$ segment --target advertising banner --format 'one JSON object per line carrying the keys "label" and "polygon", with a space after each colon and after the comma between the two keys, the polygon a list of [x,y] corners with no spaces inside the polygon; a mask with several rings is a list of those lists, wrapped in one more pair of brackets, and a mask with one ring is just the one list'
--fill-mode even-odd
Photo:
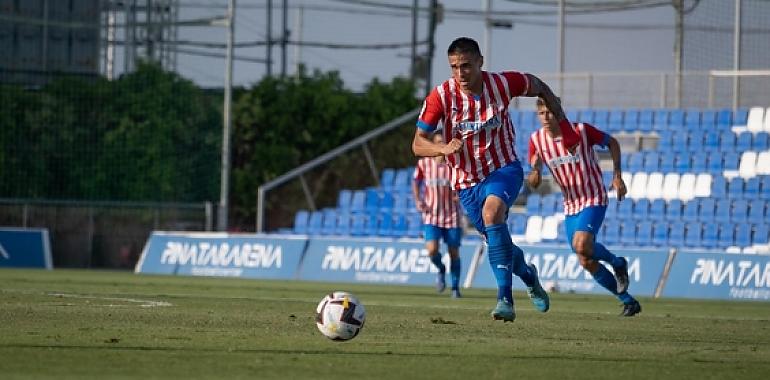
{"label": "advertising banner", "polygon": [[48,229],[10,228],[0,228],[0,267],[33,268],[53,269]]}
{"label": "advertising banner", "polygon": [[153,232],[145,246],[140,259],[135,269],[136,273],[164,274],[202,276],[222,276],[229,277],[287,279],[295,278],[308,238],[291,236],[214,233]]}
{"label": "advertising banner", "polygon": [[[525,254],[525,261],[533,263],[538,269],[540,281],[544,288],[549,291],[604,294],[609,294],[607,290],[600,286],[587,271],[581,267],[577,255],[565,246],[544,247],[540,246],[520,246]],[[663,273],[668,256],[668,252],[663,250],[644,250],[625,249],[611,251],[616,255],[626,257],[629,264],[629,291],[632,295],[653,296]],[[483,254],[472,284],[473,287],[490,288],[497,287],[487,256]],[[521,290],[526,288],[522,281],[514,275],[513,285],[514,289]]]}
{"label": "advertising banner", "polygon": [[693,251],[681,251],[677,253],[663,291],[663,296],[670,297],[721,299],[770,300],[770,256],[764,255],[736,254],[729,254]]}
{"label": "advertising banner", "polygon": [[[365,239],[343,238],[314,238],[309,241],[305,257],[302,263],[299,277],[304,280],[338,282],[354,282],[417,285],[434,285],[438,271],[431,262],[424,247],[424,241],[420,239]],[[460,285],[462,285],[473,257],[480,246],[479,243],[465,243],[460,247],[461,271]],[[449,257],[442,246],[443,261],[447,268],[446,280],[449,285]]]}

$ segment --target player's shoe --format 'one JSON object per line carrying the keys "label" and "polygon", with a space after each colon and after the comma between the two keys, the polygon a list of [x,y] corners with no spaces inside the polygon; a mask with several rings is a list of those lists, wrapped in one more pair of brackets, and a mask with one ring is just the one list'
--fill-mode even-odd
{"label": "player's shoe", "polygon": [[642,310],[640,303],[634,299],[633,303],[628,304],[624,304],[623,310],[620,315],[626,317],[630,317],[635,315],[641,312]]}
{"label": "player's shoe", "polygon": [[618,267],[613,267],[615,273],[615,277],[617,284],[617,291],[619,294],[627,291],[629,285],[628,266],[628,262],[625,257],[620,257],[624,264]]}
{"label": "player's shoe", "polygon": [[436,289],[438,293],[442,293],[446,288],[445,273],[441,272],[440,271],[437,275],[436,285]]}
{"label": "player's shoe", "polygon": [[497,304],[494,310],[490,313],[494,320],[502,320],[505,322],[513,322],[516,316],[513,307],[513,305],[508,303],[503,300],[498,300]]}
{"label": "player's shoe", "polygon": [[540,283],[538,274],[537,269],[532,263],[528,265],[534,274],[535,278],[535,281],[532,287],[527,287],[527,293],[533,304],[538,311],[543,312],[547,312],[550,307],[550,302],[549,297],[547,293],[543,288]]}
{"label": "player's shoe", "polygon": [[451,298],[462,298],[461,294],[459,290],[460,289],[452,289],[451,294]]}

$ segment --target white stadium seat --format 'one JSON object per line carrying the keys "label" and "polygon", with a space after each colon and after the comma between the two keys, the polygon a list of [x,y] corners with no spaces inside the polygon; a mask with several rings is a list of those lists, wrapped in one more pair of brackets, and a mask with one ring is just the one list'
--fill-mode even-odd
{"label": "white stadium seat", "polygon": [[654,172],[649,175],[647,185],[646,196],[651,200],[658,199],[663,197],[663,187],[664,175],[659,172]]}
{"label": "white stadium seat", "polygon": [[638,199],[646,197],[646,193],[648,178],[648,174],[644,172],[636,172],[633,176],[631,185],[628,194],[629,198],[634,199]]}
{"label": "white stadium seat", "polygon": [[695,191],[694,193],[695,197],[710,197],[711,193],[712,178],[711,174],[705,173],[701,173],[696,177]]}
{"label": "white stadium seat", "polygon": [[742,154],[740,161],[738,173],[740,177],[745,178],[751,178],[756,176],[757,152],[751,151],[747,151]]}
{"label": "white stadium seat", "polygon": [[665,175],[663,185],[663,192],[662,197],[667,201],[677,199],[679,195],[679,181],[680,177],[678,173],[669,173]]}
{"label": "white stadium seat", "polygon": [[544,218],[542,227],[541,236],[541,240],[556,240],[558,236],[558,227],[559,221],[556,216],[548,216]]}
{"label": "white stadium seat", "polygon": [[747,128],[749,132],[756,133],[761,131],[764,129],[765,115],[765,109],[762,107],[752,107],[749,112],[747,124]]}
{"label": "white stadium seat", "polygon": [[696,178],[695,174],[690,173],[686,173],[681,176],[679,184],[678,198],[684,202],[691,200],[695,197],[695,190]]}
{"label": "white stadium seat", "polygon": [[536,216],[530,216],[528,219],[527,225],[525,233],[525,240],[530,243],[536,243],[542,240],[541,233],[542,235],[543,219],[541,216],[534,215]]}
{"label": "white stadium seat", "polygon": [[756,175],[770,175],[770,151],[764,151],[759,153],[757,157],[756,166]]}

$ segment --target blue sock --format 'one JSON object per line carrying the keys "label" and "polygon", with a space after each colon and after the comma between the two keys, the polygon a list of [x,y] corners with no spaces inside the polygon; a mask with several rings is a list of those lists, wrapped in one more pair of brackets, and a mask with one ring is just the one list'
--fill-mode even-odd
{"label": "blue sock", "polygon": [[609,264],[613,267],[617,267],[621,266],[624,262],[620,258],[609,251],[603,244],[594,242],[593,253],[592,259],[605,262]]}
{"label": "blue sock", "polygon": [[459,282],[461,270],[461,264],[460,257],[455,258],[457,259],[452,259],[450,263],[450,267],[451,285],[452,289],[459,289]]}
{"label": "blue sock", "polygon": [[524,254],[522,250],[517,246],[513,244],[513,273],[517,275],[524,282],[526,286],[530,287],[534,285],[535,281],[535,274],[527,264],[524,260]]}
{"label": "blue sock", "polygon": [[445,273],[446,269],[444,264],[442,262],[442,257],[441,253],[438,253],[429,257],[431,261],[436,267],[439,271],[441,273]]}
{"label": "blue sock", "polygon": [[512,243],[507,228],[507,224],[498,224],[485,227],[488,247],[488,257],[498,288],[498,300],[504,300],[509,303],[513,304],[512,289]]}
{"label": "blue sock", "polygon": [[633,303],[635,300],[631,295],[626,292],[622,293],[617,293],[617,283],[612,273],[608,270],[602,265],[598,265],[599,269],[594,273],[592,275],[596,282],[616,296],[619,300],[625,304]]}

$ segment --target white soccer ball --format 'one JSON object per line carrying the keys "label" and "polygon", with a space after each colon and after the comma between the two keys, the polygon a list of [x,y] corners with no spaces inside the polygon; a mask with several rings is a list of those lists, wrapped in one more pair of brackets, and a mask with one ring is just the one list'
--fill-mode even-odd
{"label": "white soccer ball", "polygon": [[345,341],[356,337],[364,325],[366,315],[365,308],[356,297],[347,292],[341,291],[336,291],[325,296],[318,305],[316,311],[316,323],[319,330],[325,336],[330,339],[337,341]]}

